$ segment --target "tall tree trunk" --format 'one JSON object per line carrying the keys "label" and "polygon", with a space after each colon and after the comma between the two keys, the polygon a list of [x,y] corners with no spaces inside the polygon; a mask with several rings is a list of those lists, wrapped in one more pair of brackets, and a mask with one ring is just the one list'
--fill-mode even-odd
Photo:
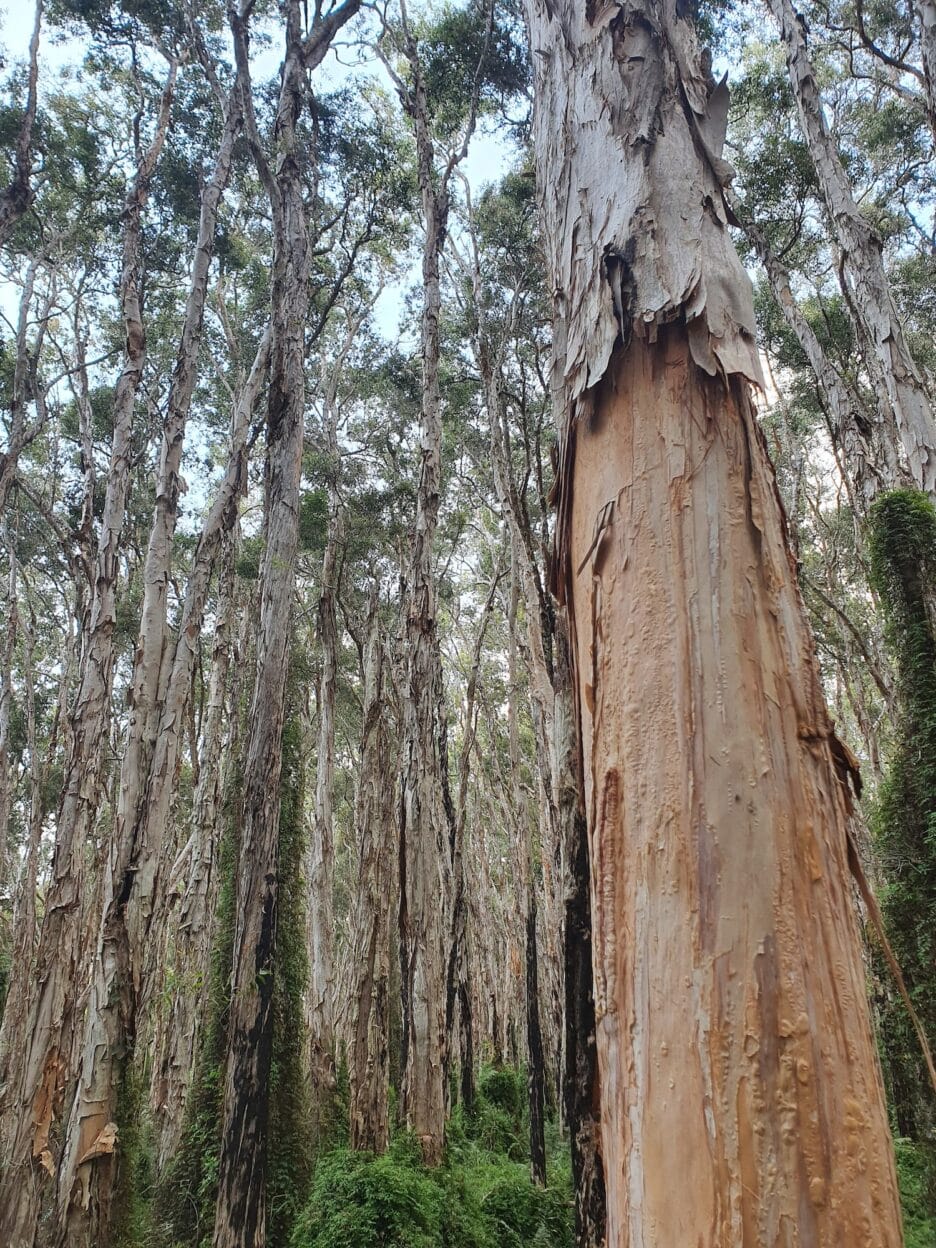
{"label": "tall tree trunk", "polygon": [[416,517],[410,559],[405,629],[407,666],[403,702],[403,767],[401,809],[401,931],[403,935],[404,1061],[402,1100],[403,1118],[420,1140],[426,1163],[435,1165],[441,1162],[445,1119],[445,970],[448,955],[446,926],[451,888],[450,858],[454,824],[447,772],[446,721],[437,618],[437,590],[432,556],[440,505],[442,422],[439,377],[440,257],[446,233],[448,204],[447,188],[436,188],[427,104],[418,62],[414,56],[417,155],[425,225],[422,264],[423,292],[422,337],[422,423]]}
{"label": "tall tree trunk", "polygon": [[356,13],[360,0],[349,0],[313,25],[312,32],[303,40],[299,0],[286,0],[285,57],[274,129],[275,170],[270,170],[262,153],[250,96],[246,31],[242,20],[233,17],[235,50],[243,88],[247,134],[273,213],[272,336],[267,426],[266,501],[255,684],[250,708],[233,952],[232,988],[214,1248],[262,1248],[266,1241],[265,1199],[268,1128],[267,1088],[272,1056],[279,817],[285,692],[297,549],[305,399],[305,329],[309,296],[309,247],[297,125],[307,87],[306,73],[323,59],[337,30]]}
{"label": "tall tree trunk", "polygon": [[[4,1116],[10,1127],[3,1141],[0,1193],[0,1240],[28,1248],[34,1241],[44,1174],[56,1174],[53,1128],[73,1073],[69,1068],[77,996],[81,988],[82,890],[84,855],[93,830],[104,789],[103,760],[108,740],[114,657],[115,597],[118,574],[118,551],[129,486],[134,404],[146,356],[140,296],[142,214],[157,161],[167,132],[176,74],[176,62],[172,62],[152,142],[142,156],[125,205],[120,301],[126,334],[124,366],[114,393],[112,451],[94,570],[92,596],[78,674],[78,690],[71,716],[71,739],[57,820],[55,845],[34,974],[29,984],[16,984],[16,991],[29,996],[27,1047],[12,1057],[3,1098]],[[113,1132],[106,1130],[87,1143],[92,1154],[113,1150]]]}
{"label": "tall tree trunk", "polygon": [[520,597],[517,540],[511,540],[511,579],[508,612],[508,752],[511,773],[512,795],[511,807],[517,832],[516,840],[524,919],[524,944],[526,1043],[531,1173],[534,1182],[544,1186],[546,1178],[545,1128],[545,1073],[539,1003],[536,920],[537,916],[536,883],[534,874],[531,817],[527,792],[523,782],[517,716],[517,611]]}
{"label": "tall tree trunk", "polygon": [[856,203],[833,138],[828,129],[814,72],[807,49],[804,23],[790,0],[767,0],[785,42],[789,74],[803,130],[840,249],[845,294],[869,351],[895,420],[915,483],[932,497],[936,497],[936,426],[932,404],[920,370],[911,355],[883,265],[881,241]]}
{"label": "tall tree trunk", "polygon": [[759,378],[749,283],[729,241],[720,182],[729,174],[720,154],[726,98],[702,71],[691,24],[670,0],[610,11],[528,2],[537,90],[536,139],[547,251],[555,297],[555,365],[560,424],[556,582],[569,618],[588,833],[601,1148],[607,1191],[607,1244],[669,1244],[902,1242],[893,1158],[867,1009],[847,868],[847,776],[825,707],[774,484],[748,396],[746,380]]}
{"label": "tall tree trunk", "polygon": [[157,903],[159,872],[177,774],[196,651],[210,580],[224,534],[233,528],[246,471],[246,443],[250,418],[265,374],[269,345],[265,335],[232,420],[232,449],[223,481],[199,537],[188,582],[176,646],[170,644],[167,611],[172,545],[181,490],[180,473],[185,427],[194,389],[197,359],[218,208],[229,173],[242,113],[237,80],[230,96],[215,170],[203,194],[194,263],[164,424],[156,491],[156,506],[143,569],[143,607],[130,692],[131,715],[121,766],[117,811],[103,878],[104,896],[82,1052],[82,1068],[69,1118],[59,1180],[61,1205],[71,1201],[68,1218],[69,1243],[105,1237],[116,1167],[112,1154],[89,1151],[89,1143],[116,1120],[121,1084],[133,1054],[138,1019],[146,997],[152,922]]}
{"label": "tall tree trunk", "polygon": [[18,626],[17,562],[15,532],[11,530],[9,514],[0,513],[0,549],[5,550],[8,564],[2,586],[2,617],[5,623],[5,635],[0,656],[0,904],[8,891],[12,897],[13,873],[8,859],[10,818],[12,810],[14,782],[9,746],[13,706],[13,672]]}
{"label": "tall tree trunk", "polygon": [[361,758],[355,805],[355,822],[358,840],[358,873],[353,934],[357,973],[352,996],[349,1065],[350,1087],[350,1138],[352,1148],[383,1152],[389,1143],[388,1094],[389,1090],[391,901],[397,886],[393,836],[395,797],[391,751],[392,710],[376,595],[370,605],[366,655]]}
{"label": "tall tree trunk", "polygon": [[326,536],[318,611],[318,630],[322,659],[318,696],[318,722],[314,808],[308,854],[308,943],[310,963],[307,1008],[313,1086],[320,1101],[333,1093],[335,1084],[334,935],[334,799],[335,777],[335,704],[337,688],[339,643],[337,611],[339,578],[344,542],[344,518],[340,490],[341,459],[338,438],[337,382],[354,335],[350,331],[324,388],[323,405],[325,448],[329,471]]}
{"label": "tall tree trunk", "polygon": [[[172,873],[174,877],[185,870],[174,933],[165,941],[166,961],[172,967],[175,992],[167,1011],[161,1011],[157,1024],[151,1102],[158,1130],[157,1163],[161,1171],[176,1151],[184,1120],[187,1097],[196,1065],[203,1020],[202,987],[208,982],[213,920],[219,888],[218,860],[223,782],[222,751],[233,744],[223,731],[229,708],[228,689],[237,607],[234,567],[237,539],[228,533],[220,562],[219,583],[220,602],[212,649],[212,660],[200,755],[199,775],[193,802],[190,837]],[[235,707],[230,709],[230,722],[235,724],[238,718]]]}

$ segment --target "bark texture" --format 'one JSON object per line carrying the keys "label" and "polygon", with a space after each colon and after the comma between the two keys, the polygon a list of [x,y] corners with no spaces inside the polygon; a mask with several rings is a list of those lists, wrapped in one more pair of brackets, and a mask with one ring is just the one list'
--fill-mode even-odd
{"label": "bark texture", "polygon": [[[609,1244],[901,1244],[893,1164],[848,882],[846,778],[834,762],[837,746],[825,708],[768,463],[741,383],[704,378],[693,363],[683,327],[673,326],[654,349],[638,340],[617,360],[577,437],[570,544],[578,571],[572,590],[592,871],[595,989]],[[590,556],[594,518],[611,498],[616,513]],[[681,1174],[678,1198],[669,1177]]]}
{"label": "bark texture", "polygon": [[[188,296],[164,423],[156,487],[156,505],[144,563],[142,615],[129,697],[131,713],[122,761],[117,809],[104,872],[102,913],[84,1033],[78,1086],[68,1119],[60,1178],[60,1201],[67,1206],[69,1243],[104,1237],[115,1169],[109,1153],[96,1153],[88,1144],[116,1120],[121,1083],[133,1051],[138,1018],[146,992],[147,953],[157,896],[160,864],[176,779],[196,652],[209,583],[224,531],[233,527],[245,464],[244,453],[251,403],[237,412],[231,461],[197,547],[185,597],[177,642],[172,646],[168,628],[167,605],[173,541],[182,486],[180,471],[186,421],[191,403],[218,209],[229,173],[242,113],[237,81],[231,93],[215,168],[202,196],[198,234]],[[264,376],[265,357],[253,374],[252,398]]]}
{"label": "bark texture", "polygon": [[805,24],[789,0],[767,0],[785,43],[788,69],[799,116],[839,246],[846,297],[862,339],[868,344],[873,380],[882,387],[894,416],[914,482],[932,497],[936,496],[936,421],[922,375],[911,354],[892,295],[883,262],[881,242],[857,204],[824,115],[820,94],[807,48]]}
{"label": "bark texture", "polygon": [[588,840],[601,1151],[607,1194],[607,1246],[851,1244],[899,1245],[901,1237],[893,1159],[867,1008],[847,867],[847,764],[826,712],[778,498],[746,389],[758,375],[750,287],[729,241],[721,184],[730,173],[719,156],[728,96],[702,72],[690,23],[671,0],[605,6],[528,4],[537,88],[536,145],[555,307],[554,380],[560,430],[556,585],[569,616]]}
{"label": "bark texture", "polygon": [[355,821],[358,839],[358,881],[353,928],[353,944],[357,974],[352,992],[349,1063],[350,1091],[350,1140],[353,1148],[383,1153],[389,1142],[388,1094],[389,1090],[391,900],[397,887],[394,845],[395,788],[391,750],[391,726],[393,718],[389,676],[376,601],[371,604],[365,664],[364,710],[360,771],[355,803]]}
{"label": "bark texture", "polygon": [[402,1105],[405,1121],[419,1138],[427,1164],[438,1164],[442,1157],[445,1115],[445,969],[448,958],[446,920],[450,905],[451,883],[450,855],[454,824],[447,774],[447,730],[436,612],[437,598],[433,553],[440,506],[442,423],[439,371],[440,352],[439,325],[441,310],[440,257],[446,234],[448,210],[448,180],[437,186],[426,95],[414,42],[410,44],[410,63],[414,73],[413,103],[419,177],[425,228],[422,259],[423,303],[421,342],[422,372],[422,422],[416,516],[411,547],[405,629],[406,673],[403,703],[403,775],[401,805],[401,963],[404,1016]]}
{"label": "bark texture", "polygon": [[272,1057],[280,790],[285,693],[299,528],[299,499],[305,399],[305,333],[309,296],[309,244],[297,125],[307,89],[306,73],[321,62],[337,30],[356,13],[360,0],[349,0],[314,23],[311,33],[303,38],[299,0],[285,4],[285,56],[273,135],[276,164],[271,170],[262,152],[250,95],[247,38],[243,20],[233,17],[235,51],[242,84],[247,137],[272,207],[273,245],[270,376],[267,416],[266,504],[255,683],[250,708],[236,900],[228,1048],[224,1081],[222,1144],[213,1248],[262,1248],[266,1241],[265,1215],[269,1104],[267,1093]]}
{"label": "bark texture", "polygon": [[[56,826],[56,837],[33,978],[14,988],[29,1000],[26,1048],[12,1056],[3,1093],[4,1119],[11,1125],[2,1142],[3,1181],[0,1185],[0,1241],[27,1247],[35,1241],[43,1180],[57,1172],[53,1127],[61,1112],[69,1078],[76,1004],[83,982],[81,963],[81,892],[86,844],[90,841],[102,796],[104,751],[108,741],[114,658],[114,634],[119,545],[129,486],[134,404],[146,357],[140,293],[142,216],[153,173],[167,133],[176,73],[172,63],[153,138],[142,156],[125,204],[120,299],[126,336],[123,368],[114,392],[111,460],[93,572],[90,604],[79,664],[77,697],[72,709],[69,748]],[[105,1123],[100,1133],[87,1141],[86,1150],[94,1155],[112,1154],[115,1138],[114,1123]],[[60,1204],[58,1221],[64,1235],[64,1210]]]}

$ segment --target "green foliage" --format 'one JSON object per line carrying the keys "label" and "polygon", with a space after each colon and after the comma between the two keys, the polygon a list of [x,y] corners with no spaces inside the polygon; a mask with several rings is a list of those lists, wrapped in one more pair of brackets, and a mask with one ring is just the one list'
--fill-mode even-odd
{"label": "green foliage", "polygon": [[[872,826],[886,881],[880,897],[886,926],[914,1002],[932,1042],[936,1037],[936,640],[932,614],[936,597],[936,509],[921,492],[900,489],[883,496],[872,509],[870,550],[872,583],[880,598],[885,620],[885,634],[897,671],[900,710],[894,752],[873,813]],[[913,1038],[902,1009],[895,1004],[881,1032],[894,1086],[921,1090],[895,1099],[900,1131],[917,1133],[932,1125],[932,1112],[920,1104],[925,1081]]]}
{"label": "green foliage", "polygon": [[153,1142],[151,1136],[151,1121],[146,1111],[146,1072],[130,1063],[121,1080],[117,1116],[119,1145],[117,1178],[115,1186],[112,1237],[113,1248],[130,1248],[149,1241],[151,1230],[151,1199],[153,1183]]}
{"label": "green foliage", "polygon": [[[301,1207],[310,1180],[311,1138],[310,1106],[303,1065],[304,1022],[303,996],[308,970],[305,936],[305,904],[302,866],[304,846],[303,794],[304,776],[301,726],[294,713],[284,726],[279,839],[275,969],[273,1000],[274,1025],[273,1055],[269,1089],[270,1107],[267,1182],[267,1233],[270,1244],[285,1244]],[[291,667],[288,692],[289,702],[295,702],[296,683],[295,669]]]}
{"label": "green foliage", "polygon": [[[292,1248],[572,1248],[573,1234],[571,1181],[568,1166],[553,1166],[545,1190],[530,1181],[528,1163],[489,1149],[474,1136],[474,1126],[456,1113],[452,1121],[445,1165],[429,1171],[421,1163],[417,1141],[405,1133],[395,1138],[387,1155],[377,1157],[340,1148],[322,1157],[315,1170],[310,1197],[291,1240]],[[509,1075],[514,1085],[523,1080],[517,1072],[496,1072]],[[487,1101],[487,1106],[505,1112],[504,1104]],[[488,1080],[488,1086],[495,1091],[498,1080]],[[479,1103],[487,1099],[479,1092]]]}
{"label": "green foliage", "polygon": [[932,1157],[927,1157],[923,1149],[906,1139],[896,1139],[895,1144],[896,1159],[904,1226],[905,1248],[932,1248],[936,1243],[936,1216],[932,1190],[935,1175]]}
{"label": "green foliage", "polygon": [[225,828],[219,851],[220,887],[203,1033],[194,1079],[186,1102],[184,1126],[180,1145],[154,1192],[154,1214],[165,1243],[199,1248],[210,1244],[217,1193],[227,1024],[230,1002],[229,986],[233,947],[236,893],[235,870],[237,851],[235,815],[240,803],[240,785],[230,784],[225,801]]}

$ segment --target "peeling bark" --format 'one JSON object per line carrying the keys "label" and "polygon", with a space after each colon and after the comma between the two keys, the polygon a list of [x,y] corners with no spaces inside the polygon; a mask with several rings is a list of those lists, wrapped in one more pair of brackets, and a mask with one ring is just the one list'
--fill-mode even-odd
{"label": "peeling bark", "polygon": [[588,842],[601,1160],[607,1189],[607,1245],[636,1245],[902,1242],[893,1158],[870,1026],[849,880],[847,767],[826,711],[774,482],[749,401],[747,381],[758,377],[750,287],[727,236],[720,147],[728,98],[701,70],[691,26],[670,0],[601,8],[529,0],[537,95],[536,143],[548,258],[555,291],[554,381],[560,432],[556,578],[569,621]]}
{"label": "peeling bark", "polygon": [[167,405],[156,490],[156,507],[143,569],[143,608],[130,692],[131,715],[121,766],[118,803],[105,870],[101,928],[98,935],[77,1090],[66,1126],[59,1182],[61,1205],[68,1206],[68,1242],[75,1245],[105,1235],[116,1167],[112,1155],[117,1150],[89,1151],[87,1144],[117,1118],[119,1090],[133,1051],[138,1018],[145,999],[153,914],[158,900],[160,863],[180,757],[184,720],[191,691],[196,641],[202,622],[209,583],[224,533],[233,527],[246,466],[245,450],[250,417],[265,371],[269,340],[263,339],[244,397],[235,412],[231,459],[197,546],[187,586],[176,646],[172,648],[168,631],[167,602],[172,547],[181,490],[180,470],[186,420],[191,402],[218,208],[229,173],[242,114],[235,80],[215,169],[202,197],[198,237],[184,321]]}
{"label": "peeling bark", "polygon": [[397,887],[394,845],[395,788],[391,754],[392,708],[376,598],[371,602],[366,657],[361,760],[355,804],[355,822],[358,840],[358,874],[352,944],[357,953],[351,1012],[349,1067],[350,1085],[350,1140],[353,1148],[382,1153],[389,1143],[388,1093],[389,1089],[391,900]]}
{"label": "peeling bark", "polygon": [[71,713],[70,744],[56,826],[56,839],[34,974],[29,983],[14,987],[29,1000],[26,1049],[13,1056],[3,1094],[4,1119],[9,1125],[2,1142],[3,1181],[0,1185],[0,1240],[28,1248],[34,1243],[41,1195],[57,1167],[53,1132],[72,1073],[69,1068],[77,999],[83,980],[80,961],[82,942],[82,887],[85,849],[104,793],[103,758],[108,739],[114,656],[115,597],[118,574],[118,554],[129,484],[134,405],[146,355],[140,296],[142,214],[155,167],[167,133],[176,74],[176,63],[172,62],[153,139],[142,157],[125,204],[120,302],[125,326],[124,366],[115,388],[111,460],[94,568],[92,594],[78,672],[78,691]]}
{"label": "peeling bark", "polygon": [[767,0],[784,40],[790,79],[802,127],[840,249],[841,267],[847,300],[872,357],[872,368],[892,410],[914,481],[919,488],[936,498],[936,423],[924,379],[911,354],[884,269],[881,241],[856,203],[833,138],[828,129],[817,83],[808,53],[804,23],[789,0]]}

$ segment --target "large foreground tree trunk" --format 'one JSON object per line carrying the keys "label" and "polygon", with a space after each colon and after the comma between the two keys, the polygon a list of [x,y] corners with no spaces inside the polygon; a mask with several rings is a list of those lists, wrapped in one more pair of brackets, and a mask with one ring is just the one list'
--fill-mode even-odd
{"label": "large foreground tree trunk", "polygon": [[597,11],[579,1],[529,2],[537,97],[536,145],[555,305],[555,378],[561,418],[557,587],[569,615],[588,834],[601,1148],[606,1186],[608,1246],[902,1243],[892,1151],[870,1027],[848,877],[845,757],[828,720],[772,476],[746,388],[758,376],[750,286],[728,239],[721,184],[729,172],[719,157],[727,99],[702,70],[690,24],[668,0]]}

